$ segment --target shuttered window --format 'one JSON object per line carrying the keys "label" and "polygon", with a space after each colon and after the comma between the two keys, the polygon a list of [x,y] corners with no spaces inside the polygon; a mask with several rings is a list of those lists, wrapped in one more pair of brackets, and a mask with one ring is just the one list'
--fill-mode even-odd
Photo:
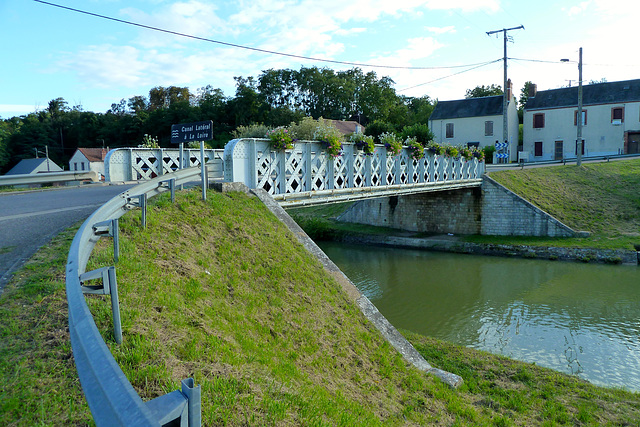
{"label": "shuttered window", "polygon": [[485,121],[485,136],[493,136],[493,121]]}
{"label": "shuttered window", "polygon": [[533,128],[544,128],[545,126],[545,117],[544,113],[533,114]]}
{"label": "shuttered window", "polygon": [[446,126],[446,138],[453,138],[454,136],[454,124],[452,123],[447,123]]}

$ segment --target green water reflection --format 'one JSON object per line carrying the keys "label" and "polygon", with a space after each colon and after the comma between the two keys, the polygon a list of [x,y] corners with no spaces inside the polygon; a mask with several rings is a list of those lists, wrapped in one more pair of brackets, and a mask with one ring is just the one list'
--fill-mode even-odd
{"label": "green water reflection", "polygon": [[322,249],[396,327],[406,329],[461,345],[493,352],[579,376],[597,384],[625,388],[640,392],[640,267],[598,265],[464,255],[321,242]]}

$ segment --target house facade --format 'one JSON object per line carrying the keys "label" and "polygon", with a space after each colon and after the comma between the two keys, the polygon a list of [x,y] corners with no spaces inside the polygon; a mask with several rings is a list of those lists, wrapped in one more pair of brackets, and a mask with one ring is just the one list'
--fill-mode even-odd
{"label": "house facade", "polygon": [[[442,144],[475,146],[480,148],[502,142],[503,138],[503,95],[448,101],[438,101],[429,119],[429,126],[434,135],[435,142]],[[507,161],[516,161],[518,144],[519,124],[515,99],[508,90],[507,95],[509,99],[507,110],[507,149],[503,151],[508,154]]]}
{"label": "house facade", "polygon": [[48,158],[34,158],[30,159],[23,159],[10,170],[5,175],[14,175],[33,174],[53,172],[63,172],[62,168]]}
{"label": "house facade", "polygon": [[104,160],[108,150],[103,148],[78,148],[69,161],[69,170],[74,171],[95,171],[101,174],[102,179],[104,177],[105,171]]}
{"label": "house facade", "polygon": [[[640,153],[640,79],[624,81],[583,85],[582,133],[583,145],[582,153],[584,157]],[[541,91],[531,94],[524,110],[523,127],[523,150],[530,161],[575,159],[577,155],[578,87],[570,87]]]}

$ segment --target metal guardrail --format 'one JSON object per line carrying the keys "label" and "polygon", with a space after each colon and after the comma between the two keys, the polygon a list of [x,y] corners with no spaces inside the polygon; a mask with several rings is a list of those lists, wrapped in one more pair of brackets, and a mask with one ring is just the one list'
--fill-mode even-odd
{"label": "metal guardrail", "polygon": [[[538,161],[524,162],[500,164],[488,164],[487,167],[488,171],[518,167],[524,168],[527,167],[549,165],[564,165],[578,162],[575,157],[573,158],[568,158],[560,160],[552,160]],[[587,157],[582,157],[582,162],[606,161],[639,158],[640,154],[616,154],[612,155],[607,155]]]}
{"label": "metal guardrail", "polygon": [[[181,170],[147,181],[132,188],[111,199],[93,213],[82,225],[72,241],[66,268],[66,290],[69,309],[69,326],[72,349],[80,382],[97,426],[160,426],[169,423],[182,426],[199,426],[201,421],[200,402],[200,386],[195,386],[193,378],[183,380],[181,389],[146,402],[140,398],[113,357],[97,328],[84,296],[86,292],[111,295],[114,320],[114,337],[118,343],[121,339],[115,266],[109,266],[86,272],[86,266],[95,245],[104,235],[114,237],[114,259],[119,256],[117,219],[133,208],[146,206],[142,201],[170,190],[173,197],[176,186],[185,184],[203,176],[199,167]],[[94,279],[102,279],[102,286],[88,286],[85,282]]]}
{"label": "metal guardrail", "polygon": [[82,172],[74,171],[64,171],[62,172],[52,172],[32,174],[26,174],[8,175],[0,176],[0,186],[26,185],[31,184],[37,184],[59,182],[80,181],[89,179],[94,182],[98,182],[100,179],[100,174],[96,171],[86,171]]}

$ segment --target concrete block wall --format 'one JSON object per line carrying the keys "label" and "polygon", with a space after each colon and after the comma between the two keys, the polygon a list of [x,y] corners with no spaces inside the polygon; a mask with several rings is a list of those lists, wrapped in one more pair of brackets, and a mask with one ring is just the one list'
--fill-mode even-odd
{"label": "concrete block wall", "polygon": [[485,175],[481,188],[433,192],[365,200],[356,203],[337,219],[341,221],[388,227],[415,232],[436,233],[532,236],[566,237],[575,236],[576,232],[548,214],[515,194]]}
{"label": "concrete block wall", "polygon": [[541,236],[556,237],[569,237],[576,236],[576,232],[553,217],[485,175],[483,179],[482,190],[483,195],[482,210],[482,221],[480,234],[487,235]]}
{"label": "concrete block wall", "polygon": [[458,234],[480,234],[481,197],[479,188],[450,191],[442,191],[402,196],[397,196],[365,200],[356,203],[338,219],[342,221],[388,227],[410,231],[419,232],[453,233]]}

